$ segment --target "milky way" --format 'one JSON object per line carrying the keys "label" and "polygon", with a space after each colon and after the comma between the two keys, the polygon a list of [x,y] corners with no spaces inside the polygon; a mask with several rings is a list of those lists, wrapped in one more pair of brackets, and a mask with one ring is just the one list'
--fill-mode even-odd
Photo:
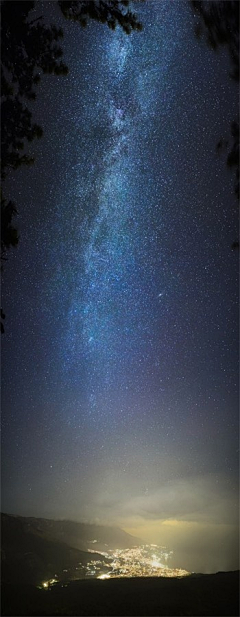
{"label": "milky way", "polygon": [[[152,328],[156,310],[163,314],[164,308],[160,307],[161,289],[161,252],[157,237],[161,232],[161,199],[154,186],[154,169],[148,170],[149,147],[148,140],[154,137],[152,124],[159,96],[166,100],[165,83],[169,65],[177,43],[177,37],[173,46],[168,45],[168,38],[172,38],[174,23],[161,45],[162,29],[158,26],[164,15],[164,6],[153,26],[153,33],[160,46],[143,44],[140,49],[134,49],[132,40],[119,31],[109,43],[108,39],[102,51],[102,65],[106,67],[106,78],[101,94],[101,107],[104,111],[98,125],[92,147],[102,139],[105,131],[105,145],[102,160],[98,161],[97,175],[93,164],[89,174],[88,183],[95,189],[97,213],[90,225],[89,239],[84,251],[84,274],[76,288],[70,310],[69,354],[68,363],[77,362],[83,338],[85,355],[90,368],[90,399],[96,403],[96,380],[100,379],[100,390],[114,384],[121,390],[128,388],[127,373],[134,361],[140,364],[150,353],[153,343]],[[156,223],[154,227],[146,218],[156,212]],[[138,55],[136,75],[131,71],[135,62]],[[94,112],[91,108],[91,115],[88,120],[90,129]],[[159,278],[160,290],[156,291],[156,278]],[[167,105],[165,101],[162,117],[166,112]]]}
{"label": "milky way", "polygon": [[[211,569],[232,567],[229,542],[237,511],[238,438],[237,339],[237,257],[230,247],[236,238],[237,218],[232,176],[214,150],[220,136],[229,134],[229,125],[236,115],[238,100],[236,85],[229,79],[229,60],[223,52],[216,55],[194,37],[193,17],[186,2],[150,1],[138,7],[144,30],[127,36],[118,29],[114,33],[94,22],[85,30],[65,24],[64,52],[70,71],[66,78],[45,77],[34,107],[36,120],[44,127],[44,139],[35,146],[36,162],[32,169],[21,170],[9,181],[9,195],[18,202],[21,243],[7,265],[4,283],[3,303],[7,316],[3,350],[3,453],[4,457],[3,508],[8,512],[118,523],[137,532],[137,524],[152,541],[166,541],[174,551],[180,542],[174,527],[165,527],[175,519],[183,545],[180,568],[203,568],[212,551]],[[201,552],[201,525],[212,549],[196,562],[187,555],[187,542],[195,544],[195,559]],[[57,21],[55,3],[42,3]],[[222,540],[225,545],[221,560],[217,552]]]}

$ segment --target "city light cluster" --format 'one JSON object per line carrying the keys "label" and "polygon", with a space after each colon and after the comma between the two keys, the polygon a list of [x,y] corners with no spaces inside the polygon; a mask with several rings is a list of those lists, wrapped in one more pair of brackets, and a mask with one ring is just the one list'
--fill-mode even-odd
{"label": "city light cluster", "polygon": [[79,564],[73,568],[63,570],[59,577],[56,573],[54,578],[43,582],[42,587],[49,590],[55,583],[62,583],[66,586],[71,580],[78,580],[91,577],[103,580],[114,578],[149,577],[184,577],[191,573],[181,568],[171,568],[167,563],[171,558],[173,551],[169,551],[164,547],[151,544],[147,544],[126,549],[109,549],[102,552],[98,551],[97,556],[95,551],[88,549],[89,561]]}
{"label": "city light cluster", "polygon": [[48,580],[49,581],[45,581],[42,583],[42,587],[45,589],[47,589],[52,585],[58,582],[58,576],[57,578],[53,578]]}
{"label": "city light cluster", "polygon": [[108,570],[97,574],[97,569],[102,570],[98,561],[91,560],[87,565],[93,576],[95,571],[97,578],[103,580],[110,578],[127,577],[147,577],[151,576],[164,577],[182,577],[191,574],[187,571],[180,568],[170,568],[166,563],[173,551],[167,552],[166,547],[158,547],[155,545],[144,545],[128,549],[117,549],[108,553],[104,552],[103,556],[108,558],[108,564],[104,563],[104,565]]}

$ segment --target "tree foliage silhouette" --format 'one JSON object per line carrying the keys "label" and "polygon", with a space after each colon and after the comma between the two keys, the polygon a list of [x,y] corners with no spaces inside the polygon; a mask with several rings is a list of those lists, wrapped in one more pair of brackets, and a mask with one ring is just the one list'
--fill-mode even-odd
{"label": "tree foliage silhouette", "polygon": [[142,25],[138,20],[136,14],[129,9],[129,0],[58,0],[58,4],[65,18],[78,22],[81,26],[86,27],[89,19],[92,19],[104,24],[104,23],[114,31],[118,24],[126,34],[130,34],[134,30],[142,31]]}
{"label": "tree foliage silhouette", "polygon": [[23,152],[27,142],[33,141],[33,139],[41,137],[43,133],[41,127],[32,121],[32,113],[26,105],[28,101],[33,101],[36,97],[36,86],[40,81],[43,73],[67,74],[68,70],[66,65],[60,59],[63,52],[57,41],[63,37],[63,31],[55,26],[45,26],[40,18],[31,22],[29,15],[36,4],[31,1],[6,1],[2,2],[2,19],[1,34],[2,46],[1,69],[2,93],[1,111],[2,117],[2,129],[1,176],[4,180],[9,172],[23,164],[33,164],[34,158]]}
{"label": "tree foliage silhouette", "polygon": [[[44,73],[59,75],[64,75],[68,74],[68,68],[62,61],[63,50],[59,45],[59,41],[63,36],[63,30],[53,25],[49,26],[44,25],[43,16],[31,21],[30,14],[36,3],[30,0],[26,1],[3,0],[2,5],[2,25],[1,29],[2,45],[1,73],[2,87],[2,147],[1,168],[2,180],[6,177],[10,170],[18,168],[21,164],[33,164],[34,158],[23,152],[26,142],[42,136],[43,132],[41,127],[32,122],[32,113],[26,106],[26,102],[36,100],[36,87]],[[135,14],[128,9],[129,0],[59,0],[57,4],[65,18],[75,20],[82,26],[86,26],[89,19],[93,19],[106,24],[114,30],[117,24],[128,34],[133,30],[140,30],[142,27]]]}
{"label": "tree foliage silhouette", "polygon": [[[49,26],[44,23],[44,15],[31,20],[31,15],[38,2],[30,0],[3,0],[1,4],[1,38],[2,44],[1,67],[1,180],[5,180],[9,173],[23,165],[32,165],[35,158],[26,151],[27,144],[44,135],[41,127],[33,121],[32,112],[28,107],[29,103],[36,99],[37,91],[37,86],[41,80],[43,74],[67,75],[69,69],[62,60],[63,51],[59,43],[63,37],[63,30],[53,25]],[[126,34],[130,34],[133,30],[141,30],[142,26],[133,12],[129,10],[129,0],[59,0],[56,4],[65,18],[77,22],[83,27],[92,19],[104,24],[114,30],[118,24]],[[2,262],[7,259],[7,253],[10,248],[17,246],[19,239],[17,229],[14,224],[14,219],[17,214],[17,207],[12,200],[6,201],[1,190],[1,258]],[[1,311],[1,331],[4,331],[2,320],[5,316]],[[145,0],[136,0],[140,2]]]}
{"label": "tree foliage silhouette", "polygon": [[[42,127],[32,121],[32,113],[27,106],[27,102],[36,100],[37,87],[44,73],[59,75],[67,75],[68,67],[62,61],[63,49],[58,45],[63,36],[63,30],[54,26],[45,26],[43,16],[31,21],[31,13],[37,3],[33,1],[13,1],[3,0],[2,5],[2,15],[1,36],[2,42],[1,75],[2,90],[1,105],[2,130],[1,139],[1,179],[5,179],[9,173],[22,165],[32,165],[35,158],[24,151],[28,142],[41,137],[43,133]],[[82,26],[86,26],[89,19],[93,19],[105,24],[114,30],[117,24],[128,34],[133,30],[141,30],[142,27],[135,14],[128,9],[129,0],[59,0],[57,4],[64,17],[76,21]],[[14,216],[17,211],[11,200],[7,205],[2,196],[2,227],[3,237],[6,238],[9,231],[9,216]],[[16,235],[12,234],[4,244],[4,255],[10,246],[16,246]],[[8,211],[8,226],[5,231],[6,217]]]}
{"label": "tree foliage silhouette", "polygon": [[[11,171],[16,169],[23,165],[31,165],[34,161],[34,157],[25,152],[26,144],[42,136],[43,132],[42,128],[32,120],[32,113],[26,104],[36,99],[36,87],[44,73],[67,74],[68,68],[61,60],[63,52],[57,41],[63,37],[63,31],[55,26],[45,26],[42,22],[42,17],[32,22],[30,18],[30,14],[36,4],[31,1],[5,1],[1,5],[1,37],[2,45],[1,68],[1,176],[2,182]],[[18,232],[12,221],[17,213],[17,208],[11,200],[7,203],[1,192],[1,259],[5,261],[7,251],[18,244]]]}
{"label": "tree foliage silhouette", "polygon": [[[193,12],[197,18],[195,29],[197,37],[203,36],[210,48],[216,51],[219,47],[223,46],[227,49],[231,64],[230,77],[237,82],[239,82],[239,0],[210,1],[190,0]],[[227,157],[227,166],[233,169],[235,174],[235,180],[234,191],[239,200],[239,119],[231,122],[231,136],[230,140],[219,139],[217,146],[217,151],[225,150],[230,148]]]}
{"label": "tree foliage silhouette", "polygon": [[1,257],[4,261],[5,255],[10,246],[17,246],[19,238],[17,230],[13,223],[14,216],[18,215],[15,203],[11,201],[6,202],[2,197],[1,218]]}

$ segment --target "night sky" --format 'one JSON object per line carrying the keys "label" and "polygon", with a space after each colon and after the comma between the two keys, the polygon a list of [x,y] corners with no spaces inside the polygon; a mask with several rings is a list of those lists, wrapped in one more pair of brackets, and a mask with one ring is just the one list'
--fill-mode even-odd
{"label": "night sky", "polygon": [[17,202],[20,242],[4,267],[2,303],[6,316],[2,347],[2,511],[14,514],[118,525],[144,540],[166,545],[174,552],[172,564],[186,569],[207,572],[237,568],[238,462],[238,254],[230,248],[237,235],[238,219],[233,177],[226,167],[226,157],[215,154],[218,139],[228,136],[238,108],[238,87],[229,77],[230,65],[226,50],[215,53],[195,38],[193,16],[186,1],[149,0],[136,8],[144,30],[127,35],[118,28],[114,33],[105,26],[92,21],[85,30],[63,19],[54,2],[40,2],[39,12],[64,29],[64,60],[69,67],[68,77],[44,76],[32,107],[35,119],[44,129],[44,137],[30,148],[37,158],[33,167],[15,171],[5,183],[5,194]]}

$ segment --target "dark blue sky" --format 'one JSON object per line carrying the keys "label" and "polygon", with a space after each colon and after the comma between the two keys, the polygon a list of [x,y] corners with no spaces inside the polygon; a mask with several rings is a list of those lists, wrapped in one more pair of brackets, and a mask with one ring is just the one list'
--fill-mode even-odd
{"label": "dark blue sky", "polygon": [[64,60],[70,68],[68,77],[43,77],[34,106],[34,117],[44,129],[44,137],[34,146],[35,166],[15,172],[5,185],[18,204],[21,241],[6,265],[3,284],[3,306],[6,313],[6,331],[2,343],[2,395],[3,457],[2,510],[12,513],[117,524],[151,541],[166,543],[176,553],[180,567],[208,571],[236,567],[237,484],[238,479],[238,256],[231,249],[238,225],[232,175],[215,149],[219,138],[229,136],[231,122],[237,115],[238,99],[237,86],[230,80],[228,55],[223,51],[215,54],[195,38],[193,18],[187,2],[150,0],[137,8],[144,30],[127,36],[119,30],[112,32],[100,24],[90,24],[85,31],[62,20],[53,2],[42,3],[46,18],[64,27]]}

